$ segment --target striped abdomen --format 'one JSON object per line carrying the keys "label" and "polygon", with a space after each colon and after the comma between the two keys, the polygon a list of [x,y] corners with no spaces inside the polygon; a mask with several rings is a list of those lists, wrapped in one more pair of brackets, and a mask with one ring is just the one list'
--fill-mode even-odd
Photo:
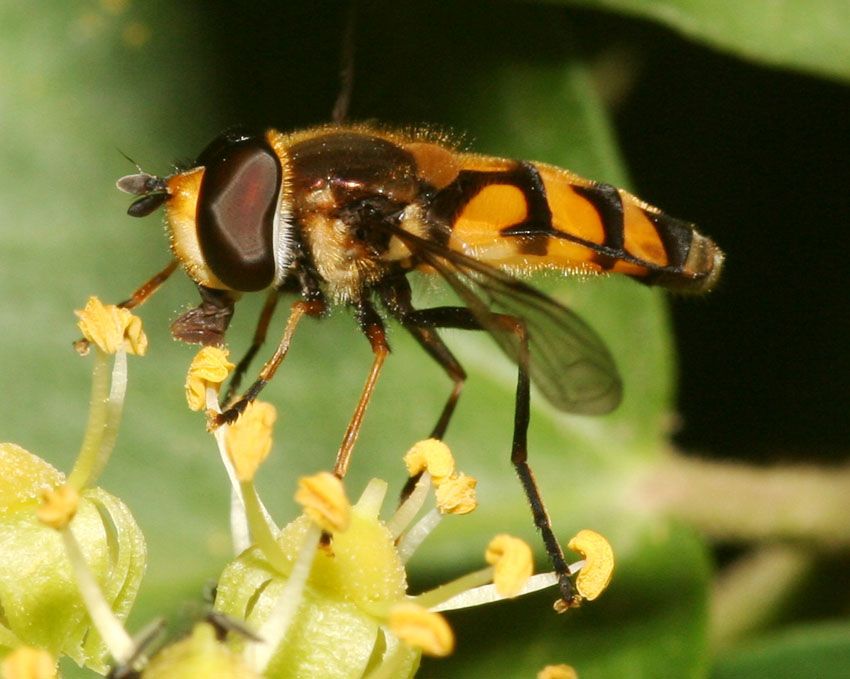
{"label": "striped abdomen", "polygon": [[550,268],[587,273],[616,272],[626,274],[644,282],[678,290],[700,292],[710,289],[718,277],[724,256],[712,240],[698,233],[692,224],[668,216],[623,190],[584,179],[570,172],[547,164],[504,160],[458,153],[455,157],[457,172],[451,182],[442,187],[431,202],[430,217],[450,227],[448,247],[502,269],[521,272]]}

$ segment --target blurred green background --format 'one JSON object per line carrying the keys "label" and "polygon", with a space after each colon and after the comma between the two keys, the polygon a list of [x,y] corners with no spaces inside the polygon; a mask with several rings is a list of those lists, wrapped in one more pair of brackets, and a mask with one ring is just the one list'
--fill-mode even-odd
{"label": "blurred green background", "polygon": [[[357,18],[353,119],[400,125],[428,123],[463,135],[465,145],[480,152],[551,162],[627,188],[672,214],[694,221],[728,252],[727,268],[718,290],[704,299],[673,299],[625,280],[539,280],[540,285],[577,310],[606,339],[624,374],[626,400],[617,414],[593,419],[558,415],[537,398],[530,440],[531,458],[560,538],[590,526],[608,535],[620,559],[613,587],[599,601],[560,618],[551,612],[551,592],[451,617],[460,641],[453,658],[424,665],[421,677],[531,676],[546,663],[573,663],[581,677],[850,677],[850,628],[846,546],[809,545],[807,565],[767,615],[755,609],[747,635],[718,642],[713,574],[773,540],[707,541],[705,526],[673,518],[640,495],[641,482],[669,462],[671,450],[760,464],[816,462],[838,472],[848,450],[848,286],[850,106],[850,5],[844,0],[612,1],[576,3],[361,3]],[[191,160],[221,128],[237,123],[293,128],[327,121],[339,87],[339,58],[348,11],[347,3],[135,2],[120,0],[18,3],[2,0],[0,8],[0,387],[4,395],[0,439],[15,441],[68,470],[86,420],[90,365],[70,350],[77,333],[73,313],[91,293],[118,302],[169,259],[160,217],[132,220],[113,180],[135,171],[119,150],[151,173],[168,173],[176,161]],[[155,615],[175,616],[228,561],[227,486],[202,418],[184,408],[182,378],[195,349],[170,341],[169,322],[198,298],[181,273],[141,310],[152,345],[146,359],[132,359],[127,408],[116,454],[101,483],[131,506],[149,540],[150,566],[130,627],[137,629]],[[463,470],[480,478],[481,508],[470,517],[445,522],[410,564],[416,586],[445,580],[476,566],[491,534],[507,530],[536,543],[526,506],[508,461],[515,372],[486,338],[455,332],[446,335],[471,375],[447,438]],[[295,476],[330,466],[372,356],[345,309],[327,320],[303,323],[284,365],[264,396],[279,408],[275,449],[259,484],[279,522],[296,513],[291,497]],[[395,493],[403,482],[402,453],[430,430],[449,390],[448,379],[398,331],[357,449],[348,487],[355,497],[369,476],[386,478]],[[229,339],[236,355],[247,345],[261,301],[248,298],[239,304]],[[441,293],[425,289],[423,298],[438,302]]]}

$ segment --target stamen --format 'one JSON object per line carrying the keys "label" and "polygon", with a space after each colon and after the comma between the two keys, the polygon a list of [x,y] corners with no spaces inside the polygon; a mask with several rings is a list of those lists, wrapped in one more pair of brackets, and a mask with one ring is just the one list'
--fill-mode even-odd
{"label": "stamen", "polygon": [[360,515],[371,517],[378,517],[386,495],[388,487],[387,483],[381,479],[373,478],[368,483],[355,505]]}
{"label": "stamen", "polygon": [[78,490],[94,485],[107,463],[115,446],[122,414],[127,385],[127,350],[121,345],[116,351],[111,377],[111,387],[107,381],[108,354],[98,347],[94,359],[89,417],[83,441],[73,469],[67,482]]}
{"label": "stamen", "polygon": [[233,464],[238,480],[243,482],[252,480],[258,468],[268,456],[272,443],[272,428],[277,417],[275,407],[268,402],[253,401],[246,409],[240,418],[228,427],[224,436],[228,453]]}
{"label": "stamen", "polygon": [[135,652],[135,644],[106,600],[97,582],[87,564],[84,555],[69,526],[65,526],[58,529],[63,541],[65,552],[71,565],[77,585],[91,620],[116,663],[122,665],[130,661]]}
{"label": "stamen", "polygon": [[[432,606],[428,609],[436,612],[460,609],[477,606],[504,600],[503,596],[497,591],[496,584],[489,584],[471,588]],[[533,575],[516,595],[520,596],[552,587],[558,584],[558,576],[552,572]]]}
{"label": "stamen", "polygon": [[322,530],[317,524],[310,524],[307,530],[288,579],[282,589],[275,608],[257,632],[257,634],[263,641],[250,643],[246,646],[245,653],[246,660],[253,669],[262,674],[276,651],[284,641],[303,597],[304,588],[312,568],[312,564],[320,542]]}
{"label": "stamen", "polygon": [[444,514],[465,514],[474,510],[477,506],[475,491],[477,480],[462,473],[452,472],[448,477],[432,478],[427,470],[417,483],[413,493],[422,494],[417,496],[417,504],[409,507],[402,506],[396,514],[401,514],[404,509],[404,515],[398,519],[395,515],[392,520],[392,530],[401,532],[406,524],[419,509],[427,491],[427,479],[431,477],[436,487],[435,493],[437,508],[429,512],[421,519],[402,537],[397,550],[403,564],[407,562],[429,534],[435,529]]}
{"label": "stamen", "polygon": [[605,538],[596,532],[586,529],[581,531],[567,543],[569,548],[582,554],[585,558],[585,562],[576,579],[576,588],[581,596],[588,600],[593,600],[601,594],[610,582],[614,566],[614,557],[612,548]]}
{"label": "stamen", "polygon": [[93,361],[89,414],[83,441],[74,466],[68,480],[69,484],[79,489],[83,488],[93,468],[100,449],[102,439],[108,416],[108,410],[107,401],[109,397],[110,389],[108,377],[108,354],[97,347]]}
{"label": "stamen", "polygon": [[324,530],[331,532],[341,532],[347,529],[350,517],[350,505],[345,494],[344,488],[340,479],[329,472],[320,472],[312,476],[299,479],[298,488],[295,495],[295,500],[304,507],[304,512],[317,524]]}
{"label": "stamen", "polygon": [[[494,567],[488,567],[463,576],[441,586],[418,595],[415,599],[418,603],[435,612],[465,608],[505,600],[504,596],[497,591],[496,585],[490,583],[493,579]],[[560,577],[554,572],[532,575],[515,596],[521,596],[557,585]],[[568,566],[570,575],[576,574],[584,561]]]}
{"label": "stamen", "polygon": [[137,355],[144,355],[147,348],[147,339],[142,329],[141,320],[132,314],[129,310],[112,305],[105,305],[96,297],[90,297],[84,309],[74,311],[79,319],[78,326],[87,340],[93,343],[104,352],[112,354],[120,348],[124,348],[130,353]]}
{"label": "stamen", "polygon": [[419,605],[430,610],[446,610],[443,604],[448,601],[453,600],[467,592],[491,582],[493,577],[493,567],[487,567],[455,579],[449,582],[417,595],[414,599]]}
{"label": "stamen", "polygon": [[454,460],[450,450],[445,443],[437,439],[428,439],[418,442],[406,453],[404,460],[411,477],[424,471],[428,471],[433,478],[435,486],[439,486],[442,480],[449,477],[455,470]]}
{"label": "stamen", "polygon": [[273,567],[282,573],[286,573],[288,566],[288,561],[275,537],[277,533],[273,526],[266,522],[264,515],[264,508],[261,504],[255,488],[251,480],[241,483],[241,495],[243,499],[249,534]]}
{"label": "stamen", "polygon": [[141,318],[130,313],[129,321],[125,330],[126,348],[127,352],[134,355],[144,356],[146,352],[148,344],[147,337],[143,331]]}
{"label": "stamen", "polygon": [[42,503],[36,511],[37,517],[44,524],[57,530],[65,528],[75,515],[79,504],[79,496],[75,488],[69,485],[65,484],[53,489],[47,489],[42,494]]}
{"label": "stamen", "polygon": [[497,590],[502,596],[511,598],[518,595],[530,578],[533,572],[533,556],[530,548],[526,543],[519,539],[506,534],[501,534],[494,537],[490,542],[485,553],[485,558],[487,562],[494,566],[494,583]]}
{"label": "stamen", "polygon": [[436,489],[435,493],[438,510],[443,514],[466,514],[472,512],[477,506],[477,500],[475,490],[478,480],[463,473],[458,473],[450,476],[438,484],[435,479]]}
{"label": "stamen", "polygon": [[196,355],[190,366],[185,383],[185,392],[188,405],[191,410],[196,411],[203,409],[206,403],[206,390],[208,386],[214,387],[217,392],[222,382],[226,379],[230,372],[235,366],[227,360],[228,351],[217,347],[203,347]]}
{"label": "stamen", "polygon": [[402,563],[407,563],[418,548],[442,520],[442,514],[436,507],[426,514],[408,531],[404,535],[398,545],[397,552]]}
{"label": "stamen", "polygon": [[410,523],[421,509],[424,504],[427,497],[430,486],[431,478],[429,472],[424,472],[415,485],[413,490],[388,521],[386,525],[391,534],[393,539],[397,539],[407,528]]}
{"label": "stamen", "polygon": [[437,657],[443,657],[449,655],[454,649],[454,635],[446,620],[439,614],[432,612],[413,602],[405,602],[397,605],[390,612],[388,623],[390,630],[402,641],[410,646],[420,649],[424,654]]}
{"label": "stamen", "polygon": [[[243,483],[239,480],[226,443],[226,437],[231,425],[225,423],[212,431],[217,444],[221,460],[231,484],[231,500],[230,513],[231,537],[235,555],[240,554],[251,545],[252,524],[255,536],[266,534],[277,535],[278,529],[273,519],[257,495],[253,485],[248,482],[248,490],[253,497],[246,502],[246,494],[243,490]],[[205,393],[207,410],[211,412],[220,412],[218,401],[218,385],[208,385]],[[257,516],[249,520],[250,511],[248,507],[249,503],[258,513],[267,528],[261,528],[253,522],[257,520]],[[272,562],[276,563],[276,557],[266,554]],[[280,550],[276,549],[273,555]]]}

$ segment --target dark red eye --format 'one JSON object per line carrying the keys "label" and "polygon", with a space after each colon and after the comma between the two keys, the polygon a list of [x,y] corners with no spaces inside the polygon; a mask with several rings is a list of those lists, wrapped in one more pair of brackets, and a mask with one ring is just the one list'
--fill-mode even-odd
{"label": "dark red eye", "polygon": [[274,223],[282,177],[280,161],[263,135],[226,132],[218,137],[200,156],[198,164],[205,167],[197,204],[196,221],[200,245],[205,261],[214,274],[225,284],[238,291],[253,291],[267,288],[273,281],[275,272],[274,249]]}

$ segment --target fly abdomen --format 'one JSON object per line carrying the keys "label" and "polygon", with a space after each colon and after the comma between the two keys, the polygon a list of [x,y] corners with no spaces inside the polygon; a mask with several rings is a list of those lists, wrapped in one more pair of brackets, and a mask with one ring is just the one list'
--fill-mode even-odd
{"label": "fly abdomen", "polygon": [[448,247],[507,271],[529,272],[540,269],[557,269],[587,274],[612,272],[626,274],[646,283],[684,291],[702,292],[708,290],[717,279],[724,256],[712,241],[698,233],[692,224],[667,216],[658,209],[611,185],[587,180],[571,172],[547,164],[504,160],[462,155],[457,177],[436,194],[431,210],[432,217],[442,220],[450,231]]}

